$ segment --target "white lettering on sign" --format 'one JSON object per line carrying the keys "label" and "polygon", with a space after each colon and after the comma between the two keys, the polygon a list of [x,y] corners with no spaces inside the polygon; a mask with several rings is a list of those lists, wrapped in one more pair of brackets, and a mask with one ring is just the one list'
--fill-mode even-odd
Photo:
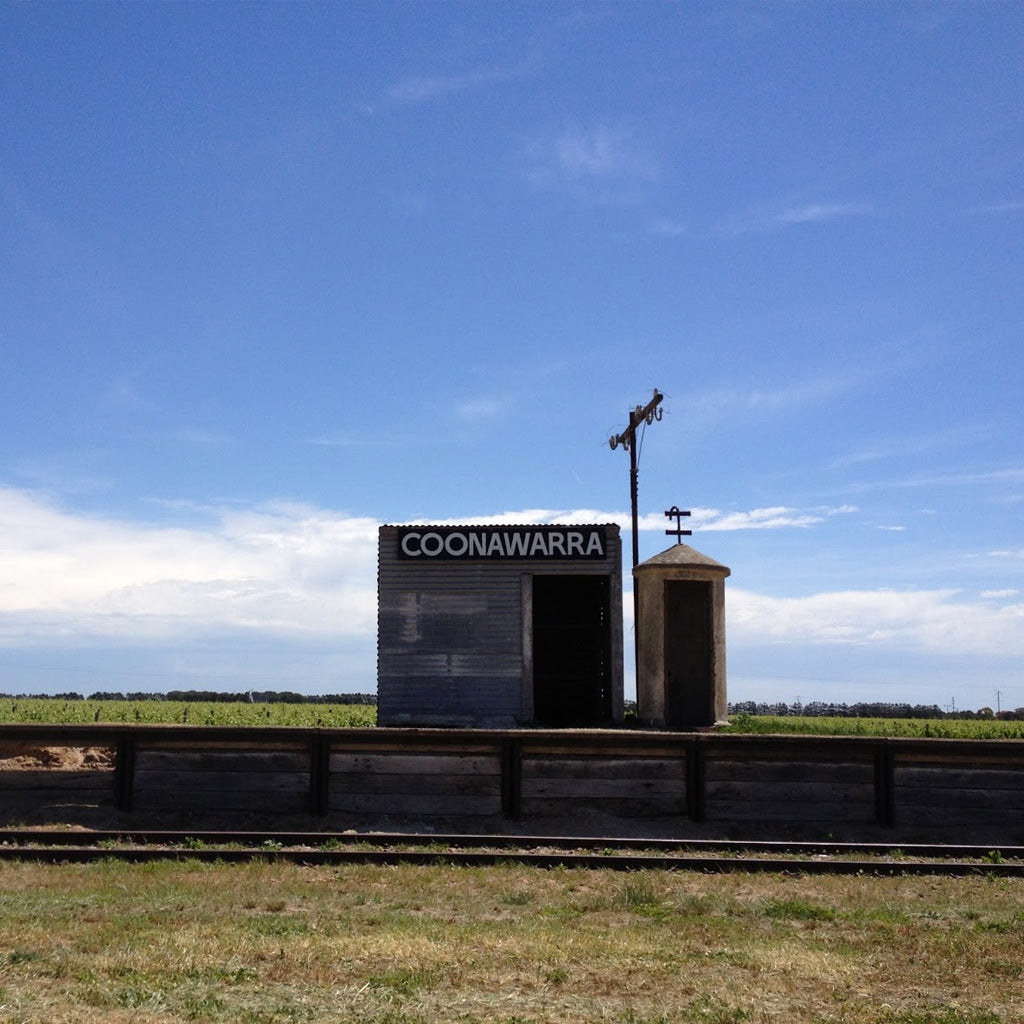
{"label": "white lettering on sign", "polygon": [[544,526],[540,527],[509,529],[497,527],[438,527],[431,529],[399,528],[398,556],[407,559],[467,560],[510,559],[604,559],[606,555],[603,530],[599,528],[570,529]]}

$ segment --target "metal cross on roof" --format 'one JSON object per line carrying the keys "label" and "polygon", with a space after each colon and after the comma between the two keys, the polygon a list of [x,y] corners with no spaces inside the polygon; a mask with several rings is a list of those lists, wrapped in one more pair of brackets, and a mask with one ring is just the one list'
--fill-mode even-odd
{"label": "metal cross on roof", "polygon": [[664,512],[664,516],[676,519],[676,529],[667,529],[665,533],[676,537],[676,543],[682,543],[681,537],[693,534],[691,530],[685,530],[681,528],[681,517],[690,517],[691,513],[689,510],[680,510],[675,504],[671,509]]}

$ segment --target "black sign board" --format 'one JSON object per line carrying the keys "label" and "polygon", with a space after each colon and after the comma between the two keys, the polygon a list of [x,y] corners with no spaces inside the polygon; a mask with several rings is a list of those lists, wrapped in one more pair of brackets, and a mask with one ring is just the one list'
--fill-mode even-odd
{"label": "black sign board", "polygon": [[398,528],[397,555],[400,559],[442,560],[560,560],[603,559],[606,555],[604,530],[600,527],[542,526],[516,527],[486,526],[412,526]]}

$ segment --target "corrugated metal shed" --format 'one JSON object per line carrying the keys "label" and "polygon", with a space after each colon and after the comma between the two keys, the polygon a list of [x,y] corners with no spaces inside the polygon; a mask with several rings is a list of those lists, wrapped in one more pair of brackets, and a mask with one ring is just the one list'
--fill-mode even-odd
{"label": "corrugated metal shed", "polygon": [[[584,526],[417,527],[382,526],[379,531],[378,592],[378,722],[383,725],[439,725],[469,727],[512,727],[534,721],[534,632],[533,594],[536,577],[600,577],[607,595],[597,630],[607,632],[607,651],[599,658],[605,678],[600,697],[608,724],[622,719],[622,612],[621,543],[617,524],[593,524]],[[577,724],[596,724],[593,708]]]}

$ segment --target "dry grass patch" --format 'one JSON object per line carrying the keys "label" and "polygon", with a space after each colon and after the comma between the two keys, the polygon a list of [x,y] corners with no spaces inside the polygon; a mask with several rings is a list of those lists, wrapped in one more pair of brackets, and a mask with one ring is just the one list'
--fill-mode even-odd
{"label": "dry grass patch", "polygon": [[1024,1020],[1024,885],[1015,879],[919,879],[543,871],[515,866],[480,869],[357,866],[305,868],[282,864],[219,865],[160,863],[145,866],[0,864],[0,1024],[197,1021],[260,1024],[307,1021],[425,1024],[448,1022],[641,1024],[759,1022],[903,1024],[1004,1024]]}

